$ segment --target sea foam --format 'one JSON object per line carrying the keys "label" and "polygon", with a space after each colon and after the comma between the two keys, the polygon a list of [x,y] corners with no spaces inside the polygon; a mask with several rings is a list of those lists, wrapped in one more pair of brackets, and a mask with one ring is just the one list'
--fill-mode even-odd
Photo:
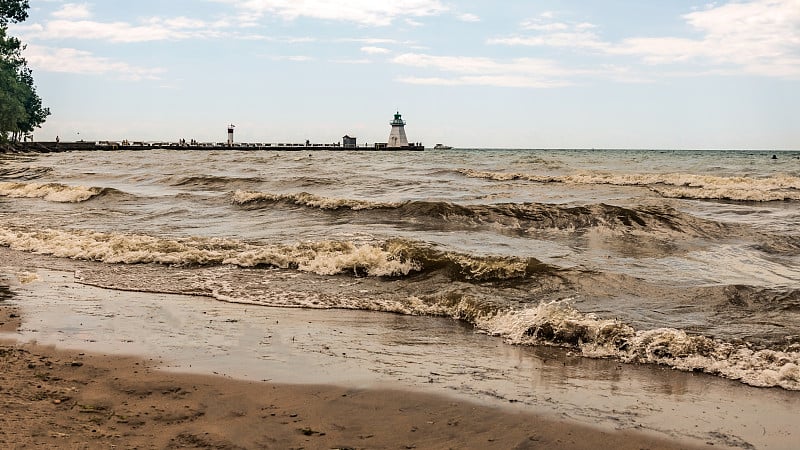
{"label": "sea foam", "polygon": [[347,274],[359,276],[400,277],[421,272],[444,271],[451,279],[477,282],[523,278],[560,270],[532,258],[521,258],[494,256],[483,256],[441,251],[428,244],[398,239],[379,242],[359,243],[347,241],[318,241],[289,244],[258,244],[229,239],[200,237],[177,239],[159,238],[145,235],[97,232],[90,230],[63,230],[49,229],[35,230],[0,227],[0,244],[17,250],[68,258],[110,263],[139,264],[151,263],[175,266],[231,265],[245,268],[260,267],[274,267],[324,275]]}
{"label": "sea foam", "polygon": [[256,245],[228,239],[195,237],[183,239],[165,239],[142,235],[97,232],[82,230],[62,230],[48,229],[33,231],[0,227],[0,244],[18,250],[67,258],[126,264],[153,263],[178,266],[205,265],[234,265],[242,267],[273,266],[326,275],[345,273],[374,276],[402,276],[421,269],[416,261],[401,257],[377,244],[358,244],[350,242],[327,241],[284,245]]}
{"label": "sea foam", "polygon": [[89,200],[103,193],[105,189],[96,187],[73,186],[57,183],[47,183],[45,184],[35,183],[0,182],[0,196],[4,196],[14,198],[38,198],[53,202],[66,203],[77,203]]}
{"label": "sea foam", "polygon": [[569,300],[540,303],[534,307],[520,310],[504,311],[476,318],[475,325],[490,334],[502,337],[511,344],[524,345],[555,345],[573,349],[583,356],[601,358],[614,358],[627,363],[643,363],[663,365],[679,370],[709,373],[760,387],[780,387],[790,390],[800,390],[800,354],[796,351],[779,351],[768,349],[754,349],[745,344],[735,344],[700,335],[692,335],[683,330],[664,328],[648,330],[638,330],[617,320],[600,318],[593,314],[582,313],[572,307]]}
{"label": "sea foam", "polygon": [[[777,386],[791,390],[800,390],[800,355],[795,348],[779,349],[754,348],[746,344],[727,342],[673,328],[639,330],[621,321],[578,311],[569,300],[542,302],[533,306],[515,307],[474,296],[461,288],[435,292],[425,296],[324,295],[303,289],[271,291],[268,286],[240,286],[215,278],[205,280],[195,291],[226,301],[288,307],[343,308],[374,310],[416,315],[434,315],[454,318],[471,323],[478,329],[517,345],[551,345],[565,347],[588,357],[613,358],[624,362],[666,365],[679,370],[705,372],[763,387]],[[0,227],[0,244],[15,250],[109,263],[153,263],[178,266],[211,265],[245,268],[267,266],[325,275],[347,274],[376,277],[398,277],[426,270],[441,270],[455,279],[469,281],[502,280],[515,277],[534,277],[556,269],[532,259],[486,258],[437,251],[422,244],[394,241],[375,244],[330,241],[277,245],[257,245],[228,239],[208,238],[165,239],[147,236],[75,230],[24,230]]]}
{"label": "sea foam", "polygon": [[739,176],[723,176],[677,173],[649,174],[620,174],[589,171],[580,171],[573,174],[556,176],[546,176],[534,174],[481,171],[470,169],[461,169],[457,171],[467,177],[501,181],[523,180],[541,183],[590,184],[625,186],[637,186],[646,187],[664,197],[675,198],[732,200],[737,201],[769,201],[800,200],[800,178],[784,174],[759,178]]}
{"label": "sea foam", "polygon": [[233,203],[239,205],[247,205],[261,203],[286,203],[328,210],[348,209],[353,210],[361,210],[387,208],[398,208],[402,203],[389,203],[375,202],[360,200],[335,198],[320,196],[304,192],[288,194],[273,194],[269,193],[245,191],[237,190],[233,195]]}

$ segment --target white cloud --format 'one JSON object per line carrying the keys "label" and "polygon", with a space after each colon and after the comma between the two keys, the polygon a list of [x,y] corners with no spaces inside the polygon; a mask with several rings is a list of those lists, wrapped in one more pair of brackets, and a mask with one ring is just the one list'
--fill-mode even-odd
{"label": "white cloud", "polygon": [[[191,29],[201,29],[211,27],[208,23],[202,20],[189,18],[181,16],[180,17],[165,19],[154,18],[150,20],[150,23],[156,25],[162,25],[167,28],[176,30]],[[222,23],[221,26],[225,27],[228,23]]]}
{"label": "white cloud", "polygon": [[683,64],[690,63],[713,69],[705,73],[720,73],[718,69],[740,68],[738,72],[773,77],[800,78],[800,0],[752,0],[750,1],[707,5],[706,9],[692,12],[681,17],[700,34],[699,38],[667,36],[661,37],[632,37],[616,42],[603,41],[596,32],[597,27],[589,23],[567,23],[554,21],[555,13],[544,14],[523,23],[523,28],[534,33],[527,35],[488,39],[490,44],[584,49],[594,51],[599,54],[638,57],[648,64]]}
{"label": "white cloud", "polygon": [[387,54],[391,52],[390,50],[382,47],[368,46],[366,46],[359,49],[363,52],[369,54]]}
{"label": "white cloud", "polygon": [[537,46],[567,48],[578,48],[602,50],[608,47],[607,43],[601,41],[599,37],[593,30],[597,26],[589,23],[572,23],[553,21],[554,13],[544,13],[538,17],[522,22],[522,29],[535,32],[536,34],[489,39],[486,43],[514,46]]}
{"label": "white cloud", "polygon": [[258,17],[269,14],[277,16],[287,20],[293,20],[304,17],[316,19],[351,22],[369,26],[390,26],[395,19],[431,16],[445,12],[449,9],[439,0],[341,0],[334,2],[326,0],[215,0],[217,1],[232,4],[241,10],[246,11]]}
{"label": "white cloud", "polygon": [[59,18],[41,23],[19,24],[13,26],[15,33],[22,35],[24,40],[62,40],[66,39],[85,40],[99,40],[115,43],[135,43],[174,40],[203,39],[218,39],[259,40],[292,44],[314,42],[318,40],[313,37],[273,37],[246,31],[245,29],[254,26],[256,22],[248,22],[245,18],[221,19],[209,21],[182,16],[176,17],[153,17],[141,19],[136,23],[121,21],[107,22],[77,18],[73,19]]}
{"label": "white cloud", "polygon": [[758,0],[754,1],[713,6],[706,10],[693,12],[683,16],[689,25],[703,34],[701,39],[685,39],[669,37],[655,38],[628,38],[610,50],[611,53],[637,55],[654,64],[660,64],[691,61],[715,65],[732,65],[742,67],[746,73],[777,77],[800,78],[800,2],[796,0]]}
{"label": "white cloud", "polygon": [[315,58],[303,55],[288,55],[284,56],[272,56],[271,59],[277,61],[305,62],[313,61]]}
{"label": "white cloud", "polygon": [[543,23],[536,21],[529,21],[524,23],[523,24],[523,28],[527,30],[539,31],[552,32],[560,31],[564,31],[570,28],[570,26],[564,23],[559,22],[547,23]]}
{"label": "white cloud", "polygon": [[491,76],[464,76],[456,78],[426,77],[400,77],[396,80],[403,83],[421,85],[456,86],[483,86],[504,87],[527,88],[551,88],[568,86],[570,83],[562,81],[550,81],[520,76],[511,76],[493,75]]}
{"label": "white cloud", "polygon": [[114,43],[134,43],[170,40],[205,39],[214,39],[218,38],[248,40],[262,40],[287,43],[299,43],[314,42],[316,38],[306,37],[272,37],[241,31],[250,26],[242,26],[227,20],[207,21],[182,16],[169,18],[155,17],[140,20],[137,24],[122,21],[108,22],[89,20],[72,20],[58,19],[45,22],[14,26],[14,32],[23,35],[25,40],[59,40],[68,39],[91,40],[101,40]]}
{"label": "white cloud", "polygon": [[494,38],[487,40],[487,44],[494,44],[514,46],[536,46],[566,48],[577,48],[603,50],[610,45],[602,41],[593,29],[598,28],[593,24],[584,22],[576,23],[553,21],[555,14],[551,12],[546,12],[535,18],[524,21],[522,25],[523,30],[535,32],[531,35],[522,35],[500,38]]}
{"label": "white cloud", "polygon": [[505,87],[533,87],[537,88],[566,86],[572,84],[567,78],[568,75],[576,75],[579,71],[568,71],[549,60],[529,58],[520,58],[502,62],[490,58],[478,57],[446,56],[435,56],[424,54],[407,53],[396,57],[391,61],[397,64],[424,69],[430,69],[455,74],[448,77],[434,77],[412,76],[402,77],[397,80],[402,82],[416,84],[447,85],[479,85]]}
{"label": "white cloud", "polygon": [[93,55],[89,52],[70,48],[56,48],[34,45],[28,45],[25,51],[25,56],[31,66],[35,69],[44,71],[81,74],[93,74],[100,75],[111,74],[123,79],[135,80],[149,79],[156,80],[165,70],[158,68],[147,68],[133,66],[127,63]]}
{"label": "white cloud", "polygon": [[43,25],[35,24],[19,27],[27,39],[57,40],[68,39],[93,39],[119,43],[146,42],[173,39],[185,39],[193,37],[207,37],[220,36],[222,31],[208,28],[208,23],[181,18],[167,20],[154,18],[141,25],[134,25],[124,22],[101,22],[86,20],[56,20],[50,21]]}
{"label": "white cloud", "polygon": [[91,17],[88,4],[84,3],[82,4],[68,3],[63,5],[61,9],[54,11],[52,15],[58,19],[71,20],[87,19]]}
{"label": "white cloud", "polygon": [[474,14],[469,13],[459,14],[458,19],[464,22],[480,22],[480,17]]}
{"label": "white cloud", "polygon": [[384,45],[388,44],[393,45],[409,45],[414,43],[410,41],[399,41],[395,39],[383,38],[343,38],[341,39],[337,39],[337,42],[351,42],[367,44],[374,45]]}
{"label": "white cloud", "polygon": [[372,63],[372,61],[368,59],[340,59],[338,60],[330,60],[331,63],[341,64],[360,65],[368,64]]}
{"label": "white cloud", "polygon": [[609,47],[607,44],[599,40],[596,35],[592,33],[572,32],[564,32],[562,33],[552,33],[535,36],[518,36],[503,38],[497,38],[489,39],[486,43],[493,44],[498,44],[514,46],[540,46],[570,48],[579,48],[603,50]]}

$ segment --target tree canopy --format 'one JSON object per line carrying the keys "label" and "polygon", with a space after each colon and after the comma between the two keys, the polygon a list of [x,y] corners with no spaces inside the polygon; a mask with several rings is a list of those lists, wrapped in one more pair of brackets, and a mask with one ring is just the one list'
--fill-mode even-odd
{"label": "tree canopy", "polygon": [[0,0],[0,26],[5,27],[9,21],[12,22],[23,22],[27,17],[27,11],[29,7],[28,0]]}
{"label": "tree canopy", "polygon": [[49,109],[43,107],[41,99],[36,92],[32,73],[22,53],[25,47],[20,40],[7,34],[9,23],[15,23],[23,21],[27,18],[28,0],[0,0],[0,141],[17,141],[19,137],[31,132],[42,124],[50,114]]}

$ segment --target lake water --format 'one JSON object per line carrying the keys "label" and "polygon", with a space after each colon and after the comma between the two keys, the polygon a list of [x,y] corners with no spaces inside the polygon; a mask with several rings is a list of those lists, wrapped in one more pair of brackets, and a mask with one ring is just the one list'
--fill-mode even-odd
{"label": "lake water", "polygon": [[416,152],[216,152],[171,150],[0,155],[0,246],[27,253],[53,256],[64,262],[94,261],[75,270],[77,282],[125,291],[203,295],[253,312],[253,306],[382,311],[412,316],[439,316],[456,319],[505,345],[566,347],[576,356],[657,365],[733,379],[755,386],[800,390],[800,152],[753,152],[736,151],[488,150],[472,149]]}

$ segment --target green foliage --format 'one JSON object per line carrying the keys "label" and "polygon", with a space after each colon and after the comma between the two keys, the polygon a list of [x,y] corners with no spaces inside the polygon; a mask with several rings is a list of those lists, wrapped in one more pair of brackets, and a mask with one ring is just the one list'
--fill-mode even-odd
{"label": "green foliage", "polygon": [[27,66],[27,62],[21,54],[25,47],[17,38],[7,35],[7,23],[22,22],[27,18],[28,0],[0,0],[0,142],[5,142],[10,138],[15,141],[22,135],[29,133],[42,124],[50,114],[49,109],[43,107],[41,99],[36,92],[32,72]]}
{"label": "green foliage", "polygon": [[7,140],[8,134],[18,129],[18,123],[27,119],[28,115],[25,109],[24,100],[27,97],[26,86],[17,79],[16,73],[10,65],[4,63],[0,63],[0,140]]}
{"label": "green foliage", "polygon": [[27,17],[27,11],[29,7],[28,0],[0,0],[0,27],[5,27],[8,22],[23,22]]}

